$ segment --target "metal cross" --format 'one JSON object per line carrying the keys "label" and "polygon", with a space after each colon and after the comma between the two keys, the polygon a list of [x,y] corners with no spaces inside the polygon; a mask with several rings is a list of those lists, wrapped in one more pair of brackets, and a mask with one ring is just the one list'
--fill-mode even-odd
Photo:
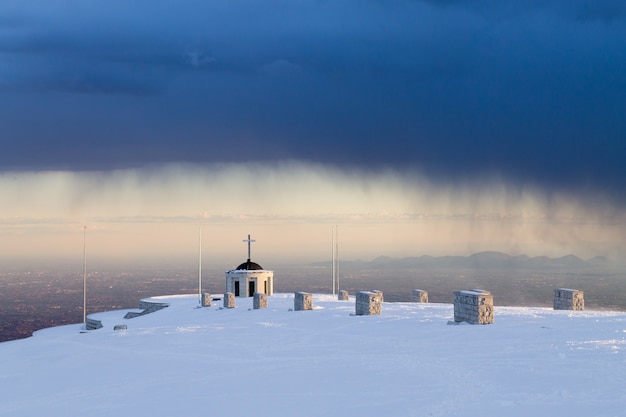
{"label": "metal cross", "polygon": [[250,238],[250,234],[248,234],[248,238],[247,240],[243,240],[243,242],[247,242],[248,244],[248,261],[252,260],[251,259],[251,243],[256,241]]}

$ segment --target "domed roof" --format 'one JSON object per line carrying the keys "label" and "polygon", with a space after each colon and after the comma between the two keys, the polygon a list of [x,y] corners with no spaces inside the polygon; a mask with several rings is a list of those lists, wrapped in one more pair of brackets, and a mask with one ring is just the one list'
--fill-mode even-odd
{"label": "domed roof", "polygon": [[236,269],[237,270],[263,270],[263,267],[256,263],[251,261],[249,258],[247,261],[239,265]]}

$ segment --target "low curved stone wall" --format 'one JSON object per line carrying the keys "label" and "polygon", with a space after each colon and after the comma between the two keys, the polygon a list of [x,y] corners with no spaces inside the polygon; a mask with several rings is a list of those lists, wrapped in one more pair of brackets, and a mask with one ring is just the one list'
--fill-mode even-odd
{"label": "low curved stone wall", "polygon": [[93,319],[88,317],[86,320],[86,330],[96,330],[102,328],[103,326],[102,322],[99,320]]}
{"label": "low curved stone wall", "polygon": [[169,303],[163,303],[145,300],[140,300],[139,308],[143,310],[140,312],[129,312],[123,317],[126,319],[130,319],[152,313],[167,307],[169,307]]}

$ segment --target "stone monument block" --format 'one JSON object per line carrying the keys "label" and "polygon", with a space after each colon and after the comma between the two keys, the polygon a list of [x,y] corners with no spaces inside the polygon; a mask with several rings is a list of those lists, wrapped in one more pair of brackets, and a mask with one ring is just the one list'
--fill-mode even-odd
{"label": "stone monument block", "polygon": [[254,292],[253,307],[254,309],[258,309],[267,308],[268,304],[267,294],[263,293],[256,292],[255,294]]}
{"label": "stone monument block", "polygon": [[412,302],[419,303],[428,303],[429,301],[428,296],[428,292],[424,290],[418,289],[414,289],[412,293]]}
{"label": "stone monument block", "polygon": [[340,290],[338,294],[338,300],[342,301],[346,301],[349,300],[349,295],[348,291],[344,290]]}
{"label": "stone monument block", "polygon": [[554,293],[553,310],[571,310],[584,311],[584,292],[579,290],[563,288],[554,289]]}
{"label": "stone monument block", "polygon": [[494,320],[493,295],[488,291],[477,289],[466,291],[454,291],[454,321],[457,323],[462,322],[466,322],[470,324],[492,324]]}
{"label": "stone monument block", "polygon": [[376,315],[381,314],[382,308],[383,297],[383,293],[379,291],[360,291],[356,293],[356,303],[355,307],[356,311],[356,315]]}
{"label": "stone monument block", "polygon": [[202,307],[210,307],[211,305],[211,294],[209,293],[202,293],[201,299],[201,303]]}
{"label": "stone monument block", "polygon": [[294,295],[294,311],[309,310],[313,310],[313,301],[311,293],[301,292],[296,292]]}
{"label": "stone monument block", "polygon": [[223,307],[226,308],[235,308],[235,294],[231,292],[227,292],[224,294]]}

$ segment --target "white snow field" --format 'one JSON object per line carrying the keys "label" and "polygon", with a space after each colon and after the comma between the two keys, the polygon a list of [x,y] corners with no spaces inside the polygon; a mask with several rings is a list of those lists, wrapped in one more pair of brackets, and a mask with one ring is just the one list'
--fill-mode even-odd
{"label": "white snow field", "polygon": [[[453,318],[453,304],[384,303],[381,316],[354,316],[355,300],[337,301],[330,295],[314,295],[314,311],[293,311],[293,294],[279,294],[268,297],[268,309],[252,310],[252,299],[238,298],[236,309],[221,309],[221,301],[210,307],[198,308],[198,295],[156,297],[154,301],[171,303],[169,308],[132,319],[122,318],[128,310],[90,315],[103,322],[104,328],[85,332],[83,324],[46,329],[27,339],[0,343],[0,416],[7,416],[250,416],[552,416],[626,416],[626,314],[621,312],[591,311],[555,311],[545,308],[495,307],[495,323],[487,325],[447,325]],[[112,330],[118,324],[127,324],[127,330]]]}

